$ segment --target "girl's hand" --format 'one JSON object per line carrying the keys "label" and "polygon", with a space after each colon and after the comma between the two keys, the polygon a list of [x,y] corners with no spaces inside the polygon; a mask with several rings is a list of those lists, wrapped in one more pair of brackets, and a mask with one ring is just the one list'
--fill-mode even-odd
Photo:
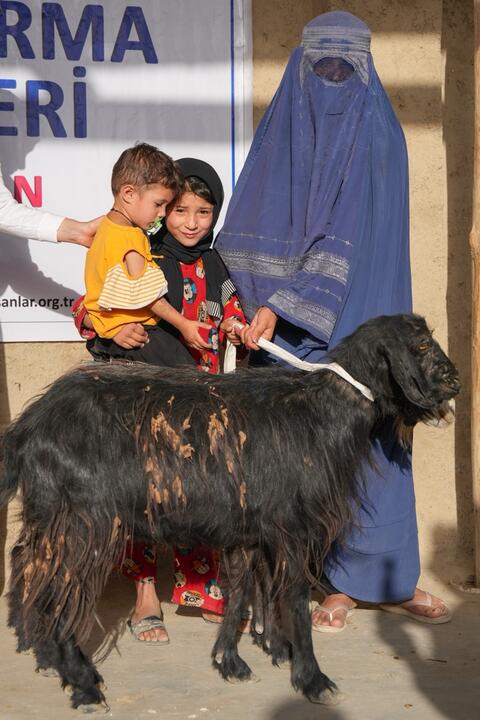
{"label": "girl's hand", "polygon": [[145,344],[149,342],[148,335],[143,326],[139,323],[129,323],[122,326],[118,332],[113,338],[114,342],[121,347],[125,349],[140,348],[144,347]]}
{"label": "girl's hand", "polygon": [[211,349],[212,345],[203,340],[199,332],[201,329],[210,331],[213,328],[207,323],[185,319],[178,328],[182,335],[187,345],[198,350]]}

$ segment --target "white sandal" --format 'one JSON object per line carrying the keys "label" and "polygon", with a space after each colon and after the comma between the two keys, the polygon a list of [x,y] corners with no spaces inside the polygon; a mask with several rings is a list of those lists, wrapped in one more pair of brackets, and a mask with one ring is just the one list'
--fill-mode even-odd
{"label": "white sandal", "polygon": [[434,607],[433,598],[431,594],[425,591],[421,591],[425,593],[425,600],[418,600],[413,599],[399,604],[380,604],[378,607],[384,611],[406,616],[419,622],[430,624],[443,624],[448,622],[452,619],[452,615],[446,604],[439,598],[434,598],[441,603],[438,607],[444,607],[447,613],[436,617],[432,617],[413,612],[408,609],[415,606],[430,607]]}
{"label": "white sandal", "polygon": [[342,626],[337,626],[318,624],[314,623],[312,619],[312,630],[327,633],[337,633],[342,631],[345,629],[347,622],[347,618],[353,614],[354,609],[343,603],[339,603],[330,609],[326,606],[315,603],[312,608],[312,617],[313,619],[313,612],[318,611],[325,613],[329,616],[329,622],[332,623],[335,613],[340,610],[345,612],[345,620]]}

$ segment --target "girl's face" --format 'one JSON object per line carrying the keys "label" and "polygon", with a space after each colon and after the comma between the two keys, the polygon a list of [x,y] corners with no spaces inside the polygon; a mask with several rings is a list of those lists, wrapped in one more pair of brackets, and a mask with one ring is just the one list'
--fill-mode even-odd
{"label": "girl's face", "polygon": [[181,244],[186,247],[193,247],[203,239],[210,231],[213,220],[213,211],[214,205],[192,192],[185,192],[171,205],[167,211],[165,220],[166,228],[175,239]]}

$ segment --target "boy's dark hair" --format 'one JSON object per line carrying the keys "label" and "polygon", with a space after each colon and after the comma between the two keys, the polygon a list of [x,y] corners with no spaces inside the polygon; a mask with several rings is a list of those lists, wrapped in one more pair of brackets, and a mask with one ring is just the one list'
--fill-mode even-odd
{"label": "boy's dark hair", "polygon": [[159,183],[178,194],[183,186],[183,180],[177,167],[169,156],[154,146],[146,143],[140,143],[123,151],[113,167],[111,182],[112,194],[117,195],[122,185],[129,184],[139,187]]}
{"label": "boy's dark hair", "polygon": [[189,176],[185,178],[184,185],[181,192],[191,192],[200,197],[208,202],[213,205],[217,204],[215,199],[208,185],[200,178],[196,176]]}

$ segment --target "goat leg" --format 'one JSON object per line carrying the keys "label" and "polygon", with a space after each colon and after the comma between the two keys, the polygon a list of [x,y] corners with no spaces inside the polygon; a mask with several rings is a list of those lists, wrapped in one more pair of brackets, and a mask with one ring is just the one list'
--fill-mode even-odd
{"label": "goat leg", "polygon": [[269,651],[273,665],[278,667],[292,660],[293,654],[292,644],[285,633],[284,624],[282,620],[281,601],[278,596],[272,603],[273,611],[270,622],[268,623],[269,647]]}
{"label": "goat leg", "polygon": [[250,568],[240,556],[240,551],[234,551],[230,556],[224,555],[224,559],[228,575],[228,588],[224,618],[220,626],[212,652],[212,664],[220,673],[224,679],[230,682],[234,682],[254,680],[255,678],[249,666],[238,654],[238,644],[239,630],[242,620],[242,615],[247,607],[252,587],[252,574]]}
{"label": "goat leg", "polygon": [[291,681],[294,688],[301,691],[311,702],[333,705],[337,703],[340,699],[337,687],[326,675],[322,673],[315,657],[313,649],[309,603],[310,591],[307,583],[301,586],[297,585],[289,587],[284,599],[286,613],[292,630],[292,654]]}
{"label": "goat leg", "polygon": [[[271,579],[268,575],[265,575],[262,589],[263,593],[263,615],[264,625],[262,634],[254,633],[254,626],[252,626],[252,634],[254,638],[254,643],[261,647],[266,654],[271,656],[272,664],[278,667],[291,660],[292,656],[292,646],[284,631],[280,607],[281,607],[280,597],[278,588],[275,589]],[[260,602],[257,592],[256,602]]]}
{"label": "goat leg", "polygon": [[70,694],[72,707],[87,713],[98,712],[108,712],[109,708],[105,701],[105,697],[101,689],[103,682],[102,678],[91,661],[80,649],[76,643],[73,636],[66,641],[58,644],[58,650],[62,661],[56,668],[60,676],[63,689]]}
{"label": "goat leg", "polygon": [[24,591],[24,585],[23,566],[21,558],[22,546],[18,543],[11,549],[11,569],[10,590],[8,594],[8,601],[9,609],[7,625],[13,629],[17,638],[17,652],[22,653],[28,652],[32,646],[32,642],[28,640],[26,631],[24,626],[23,607],[22,599]]}

